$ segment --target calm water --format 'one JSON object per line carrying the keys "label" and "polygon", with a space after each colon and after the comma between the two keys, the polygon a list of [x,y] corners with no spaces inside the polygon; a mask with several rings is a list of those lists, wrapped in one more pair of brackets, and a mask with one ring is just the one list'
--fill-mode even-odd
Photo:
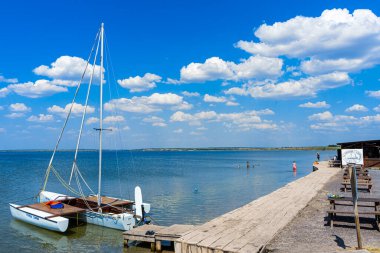
{"label": "calm water", "polygon": [[[206,152],[202,151],[190,152],[135,152],[125,151],[116,153],[109,151],[104,153],[103,186],[103,193],[107,195],[133,199],[134,186],[141,185],[144,201],[152,204],[152,216],[160,225],[183,224],[199,224],[243,205],[311,172],[312,163],[315,159],[315,151],[230,151]],[[123,252],[121,232],[92,225],[84,225],[72,228],[65,234],[47,231],[12,219],[7,202],[13,202],[37,195],[41,186],[44,173],[50,158],[51,152],[0,152],[0,191],[2,198],[0,209],[0,251],[11,252]],[[97,165],[98,154],[94,152],[84,152],[79,155],[79,168],[91,187],[97,192]],[[56,157],[54,166],[64,178],[68,178],[73,156],[73,152],[61,152]],[[51,174],[47,190],[69,194],[59,183],[55,176]],[[321,159],[327,159],[336,153],[331,151],[321,152]],[[292,161],[297,161],[298,170],[296,175],[292,174]],[[246,160],[255,167],[246,169]],[[19,202],[26,205],[31,200]]]}

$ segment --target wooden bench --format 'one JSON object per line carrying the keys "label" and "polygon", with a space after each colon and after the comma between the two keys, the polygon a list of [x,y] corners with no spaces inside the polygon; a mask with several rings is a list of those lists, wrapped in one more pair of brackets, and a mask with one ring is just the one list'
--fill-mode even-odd
{"label": "wooden bench", "polygon": [[[333,227],[334,217],[336,217],[336,214],[340,214],[354,215],[354,212],[352,211],[345,211],[331,210],[327,210],[328,218],[328,224],[329,222],[332,229]],[[378,231],[380,231],[380,211],[359,211],[359,215],[375,215],[375,218]]]}
{"label": "wooden bench", "polygon": [[[330,208],[327,212],[328,216],[328,223],[330,223],[330,226],[333,227],[333,221],[337,214],[350,215],[354,216],[354,212],[353,209],[349,210],[346,208],[342,210],[337,210],[337,208],[341,206],[345,207],[353,208],[353,197],[341,197],[337,198],[333,197],[328,197],[328,201],[330,202]],[[358,197],[357,204],[358,208],[367,208],[363,210],[359,210],[359,215],[374,215],[377,227],[380,232],[380,198],[372,197]]]}
{"label": "wooden bench", "polygon": [[[373,185],[372,181],[368,180],[365,180],[361,181],[357,181],[358,189],[365,189],[371,192],[372,186]],[[345,193],[348,190],[346,189],[351,189],[351,184],[348,180],[344,180],[342,183],[343,189]]]}
{"label": "wooden bench", "polygon": [[340,167],[341,165],[341,161],[339,160],[330,160],[328,161],[329,167]]}

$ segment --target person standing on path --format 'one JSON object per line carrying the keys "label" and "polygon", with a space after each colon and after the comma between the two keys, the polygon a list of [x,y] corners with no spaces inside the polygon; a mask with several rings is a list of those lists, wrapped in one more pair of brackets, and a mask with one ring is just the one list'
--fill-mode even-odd
{"label": "person standing on path", "polygon": [[318,151],[316,155],[317,156],[317,160],[320,161],[320,155]]}

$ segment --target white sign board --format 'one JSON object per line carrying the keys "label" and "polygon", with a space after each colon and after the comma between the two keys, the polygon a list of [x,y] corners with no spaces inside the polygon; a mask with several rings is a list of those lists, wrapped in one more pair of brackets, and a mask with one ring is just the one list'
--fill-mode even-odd
{"label": "white sign board", "polygon": [[342,158],[342,164],[343,166],[351,163],[359,165],[364,165],[363,156],[363,149],[343,149],[341,150]]}

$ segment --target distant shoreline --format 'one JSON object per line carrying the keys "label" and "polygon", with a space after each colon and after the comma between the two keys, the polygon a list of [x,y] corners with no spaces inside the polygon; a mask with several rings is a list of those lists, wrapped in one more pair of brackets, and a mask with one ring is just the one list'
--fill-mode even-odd
{"label": "distant shoreline", "polygon": [[[158,152],[156,151],[162,152],[185,151],[282,151],[286,150],[293,151],[299,151],[316,150],[320,151],[331,150],[336,150],[340,148],[339,146],[334,146],[331,145],[327,146],[321,146],[299,147],[218,147],[196,148],[152,148],[134,149],[116,150],[119,151],[131,151],[154,152]],[[52,150],[46,149],[16,149],[12,150],[0,150],[0,152],[52,152]],[[97,149],[81,149],[80,152],[97,152]],[[75,149],[65,149],[63,150],[59,150],[59,152],[71,152]],[[113,150],[105,149],[104,151],[115,151]]]}

